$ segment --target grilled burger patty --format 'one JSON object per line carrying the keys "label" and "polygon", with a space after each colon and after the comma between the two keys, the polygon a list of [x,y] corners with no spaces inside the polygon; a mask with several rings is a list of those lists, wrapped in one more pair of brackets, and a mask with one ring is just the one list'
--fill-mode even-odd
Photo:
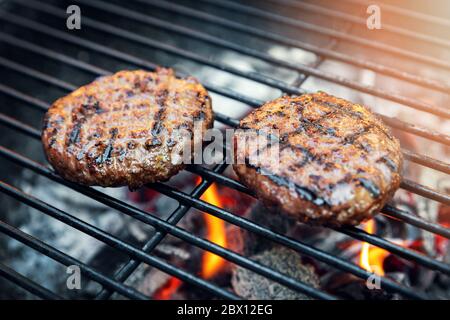
{"label": "grilled burger patty", "polygon": [[[379,119],[365,107],[327,94],[323,92],[298,96],[285,96],[267,103],[251,113],[240,122],[240,129],[235,134],[235,160],[234,169],[241,181],[251,189],[269,206],[290,214],[302,222],[335,226],[344,225],[355,225],[377,213],[390,198],[399,186],[401,181],[402,157],[399,143]],[[272,151],[277,151],[278,157],[264,156]],[[249,137],[248,133],[254,131],[260,132],[256,137]]]}
{"label": "grilled burger patty", "polygon": [[146,183],[167,180],[183,168],[181,161],[173,161],[173,155],[181,154],[184,144],[192,142],[182,133],[192,132],[195,121],[202,121],[201,128],[203,132],[213,124],[211,101],[206,90],[196,79],[189,77],[181,79],[176,77],[171,69],[160,68],[155,72],[137,71],[122,71],[110,76],[102,77],[57,100],[50,108],[45,116],[42,140],[47,158],[58,173],[66,179],[87,185],[114,186],[127,185],[134,189]]}

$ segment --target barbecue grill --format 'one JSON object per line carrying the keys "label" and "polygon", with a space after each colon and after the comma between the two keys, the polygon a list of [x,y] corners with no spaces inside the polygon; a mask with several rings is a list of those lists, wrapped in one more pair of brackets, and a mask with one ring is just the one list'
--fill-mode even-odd
{"label": "barbecue grill", "polygon": [[[194,208],[339,270],[365,280],[373,273],[345,259],[310,245],[299,238],[293,238],[200,199],[203,193],[214,183],[254,196],[244,185],[224,173],[228,166],[225,159],[213,168],[192,164],[186,170],[202,179],[192,191],[187,192],[164,182],[145,186],[178,202],[179,207],[162,218],[95,188],[81,186],[62,179],[46,165],[25,155],[25,139],[40,139],[39,121],[54,97],[72,91],[82,84],[124,68],[139,68],[154,70],[159,64],[174,67],[178,75],[195,74],[208,90],[221,98],[214,102],[216,125],[236,127],[240,118],[251,108],[261,105],[272,93],[302,94],[311,91],[311,77],[377,100],[397,104],[398,108],[416,109],[418,113],[445,121],[450,118],[449,100],[450,84],[444,80],[450,71],[448,31],[450,20],[387,4],[381,5],[382,12],[399,18],[399,24],[409,20],[420,26],[427,24],[422,34],[387,22],[376,40],[366,38],[365,15],[366,1],[348,0],[332,5],[291,0],[250,1],[202,0],[197,2],[152,0],[114,1],[92,0],[39,2],[34,0],[0,1],[1,47],[0,66],[4,75],[0,87],[3,105],[0,121],[4,132],[0,148],[1,164],[7,168],[0,184],[0,191],[6,196],[35,209],[104,243],[129,259],[111,275],[70,255],[17,227],[3,216],[0,222],[0,233],[25,245],[65,266],[78,265],[84,276],[102,286],[95,299],[108,299],[115,293],[130,299],[151,299],[125,283],[141,264],[147,264],[211,294],[211,298],[240,299],[234,292],[152,254],[168,234],[214,254],[282,285],[316,299],[335,299],[339,297],[312,286],[196,235],[178,226],[179,222]],[[32,195],[34,191],[15,188],[18,179],[7,174],[9,169],[17,166],[48,178],[142,223],[154,227],[156,231],[141,247],[126,241],[52,205],[52,199],[41,199]],[[450,275],[450,264],[365,231],[359,227],[341,227],[335,231],[386,250],[392,254],[444,275]],[[438,105],[432,102],[409,97],[406,91],[395,93],[380,86],[369,86],[357,80],[338,75],[322,67],[329,61],[340,63],[407,84],[444,102]],[[394,115],[381,114],[383,121],[396,130],[425,139],[432,145],[450,145],[450,135],[399,119]],[[393,205],[386,205],[381,212],[387,217],[449,239],[450,229],[434,221],[429,221]],[[0,262],[0,276],[42,299],[65,299],[60,294],[49,290],[46,286]],[[427,155],[427,150],[415,151],[403,148],[406,161],[446,174],[450,174],[450,165],[444,160]],[[405,178],[401,188],[441,204],[450,205],[449,194]],[[380,277],[382,289],[408,299],[428,299],[427,294],[388,277]],[[268,51],[271,45],[300,51],[302,56],[314,57],[313,63],[301,64]],[[81,30],[66,29],[67,7],[73,2],[81,7]],[[249,83],[257,84],[259,89],[243,91],[227,82],[216,81],[212,73],[241,81],[243,87],[254,88]],[[239,56],[257,62],[258,71],[238,67]],[[236,61],[236,66],[210,57],[219,52],[225,53]],[[43,161],[42,153],[36,147],[31,154]],[[231,111],[234,115],[227,115],[227,103],[239,106]],[[400,66],[390,62],[396,59],[406,62]],[[208,71],[197,74],[198,66]],[[438,69],[441,73],[426,72]]]}

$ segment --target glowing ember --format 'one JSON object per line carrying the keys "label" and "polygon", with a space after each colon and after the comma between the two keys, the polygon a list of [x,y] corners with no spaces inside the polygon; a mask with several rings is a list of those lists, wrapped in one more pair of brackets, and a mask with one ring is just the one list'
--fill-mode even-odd
{"label": "glowing ember", "polygon": [[153,298],[157,300],[167,300],[171,299],[172,296],[180,286],[183,282],[177,278],[173,277],[171,277],[166,283],[163,287],[159,288],[157,292],[154,294]]}
{"label": "glowing ember", "polygon": [[[206,213],[204,216],[206,228],[206,235],[207,239],[223,247],[226,247],[226,233],[224,221]],[[218,256],[210,252],[205,252],[202,262],[201,276],[206,279],[214,277],[221,269],[225,263],[225,260]],[[222,203],[216,185],[212,184],[206,191],[201,198],[202,200],[222,208]]]}
{"label": "glowing ember", "polygon": [[[390,253],[383,249],[373,246],[368,243],[364,242],[362,246],[360,254],[359,265],[367,271],[375,273],[383,277],[385,273],[383,267],[383,263],[385,259]],[[365,231],[371,234],[375,233],[375,221],[372,219],[365,224]]]}

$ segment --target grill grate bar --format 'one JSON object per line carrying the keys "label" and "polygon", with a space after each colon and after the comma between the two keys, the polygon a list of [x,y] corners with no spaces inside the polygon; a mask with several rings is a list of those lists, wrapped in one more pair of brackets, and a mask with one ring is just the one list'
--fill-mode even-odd
{"label": "grill grate bar", "polygon": [[[293,94],[301,94],[305,93],[304,91],[280,81],[254,73],[250,74],[232,67],[215,63],[206,58],[202,57],[191,52],[168,45],[158,41],[143,37],[135,33],[130,32],[83,17],[83,24],[87,26],[102,28],[102,30],[116,30],[109,33],[123,38],[136,41],[143,42],[147,45],[166,51],[214,68],[223,71],[264,84],[270,87],[274,87]],[[58,30],[36,22],[30,19],[21,17],[10,13],[5,12],[0,18],[19,26],[32,29],[39,32],[59,39],[68,42],[74,43],[108,55],[111,55],[122,60],[129,60],[130,58],[136,63],[143,64],[150,69],[155,69],[157,65],[144,60],[104,46],[96,43],[72,36]],[[40,3],[38,3],[39,7],[44,6],[41,8],[32,8],[60,17],[66,17],[64,11],[60,11],[58,8]],[[31,6],[34,2],[30,1],[22,4],[26,6]]]}
{"label": "grill grate bar", "polygon": [[46,48],[39,46],[27,41],[22,40],[14,36],[1,32],[0,33],[0,40],[8,43],[20,48],[42,55],[46,57],[72,66],[96,75],[106,75],[110,73],[103,69],[96,67],[95,66],[81,61],[68,56]]}
{"label": "grill grate bar", "polygon": [[[134,246],[111,235],[98,228],[83,221],[34,197],[11,186],[0,180],[0,191],[68,225],[80,231],[93,237],[102,242],[139,260],[155,267],[162,271],[201,288],[207,290],[213,294],[222,298],[235,300],[240,298],[227,290],[218,287],[208,282],[178,268],[160,259],[146,253]],[[321,299],[332,299],[332,297],[318,291],[314,297]]]}
{"label": "grill grate bar", "polygon": [[209,4],[237,12],[241,14],[246,14],[292,27],[306,30],[346,41],[377,50],[411,59],[431,65],[441,68],[450,69],[450,63],[446,61],[416,53],[383,43],[366,39],[334,30],[301,21],[253,7],[246,6],[238,3],[222,0],[199,0]]}
{"label": "grill grate bar", "polygon": [[[227,65],[214,62],[209,59],[186,50],[155,40],[140,35],[123,29],[88,18],[84,16],[83,24],[121,38],[164,51],[241,77],[279,89],[290,94],[304,94],[306,91],[269,77],[256,73],[248,73]],[[427,103],[402,96],[398,94],[386,92],[369,86],[359,84],[359,83],[303,65],[296,65],[244,47],[236,45],[233,50],[245,50],[247,55],[253,54],[253,55],[279,65],[285,67],[338,84],[384,99],[445,118],[450,119],[450,109],[430,105]],[[72,42],[69,38],[74,38],[80,40],[82,39],[70,36],[65,33],[36,22],[27,18],[23,18],[13,14],[8,13],[0,17],[10,22],[45,34],[49,34],[61,40]],[[55,7],[30,0],[25,3],[20,4],[65,19],[66,12]],[[95,47],[99,45],[90,43]]]}
{"label": "grill grate bar", "polygon": [[[356,239],[376,245],[393,253],[397,253],[406,259],[414,261],[435,270],[441,271],[446,274],[450,274],[450,265],[435,260],[424,255],[390,242],[377,236],[368,234],[363,231],[358,229],[354,230],[350,228],[341,228],[336,230],[353,236],[354,234]],[[158,183],[154,183],[150,187],[185,204],[190,205],[202,211],[207,212],[217,217],[237,225],[245,228],[245,225],[248,225],[249,221],[243,218],[236,216],[228,211],[201,200],[192,198],[187,194],[164,184]],[[272,234],[264,235],[268,238],[273,235]],[[389,249],[395,249],[392,251]]]}
{"label": "grill grate bar", "polygon": [[[416,126],[407,124],[405,127],[405,124],[396,119],[384,116],[383,115],[383,120],[384,120],[389,123],[393,124],[394,122],[396,123],[395,127],[404,127],[401,129],[405,129],[411,132],[411,131],[415,131],[415,133],[423,133],[419,135],[421,135],[427,137],[433,136],[434,138],[433,140],[448,144],[450,138],[446,135],[445,135],[438,133],[433,132],[429,132],[429,130],[421,128],[417,128]],[[419,130],[411,130],[414,128]]]}
{"label": "grill grate bar", "polygon": [[413,162],[417,163],[442,172],[448,174],[450,174],[450,164],[424,155],[418,154],[409,150],[405,149],[402,149],[402,152],[406,159]]}
{"label": "grill grate bar", "polygon": [[[131,260],[116,273],[115,278],[120,281],[123,282],[136,270],[139,265],[139,261]],[[150,253],[164,238],[167,233],[163,230],[160,230],[146,242],[142,249],[144,252]],[[187,206],[181,205],[168,217],[167,222],[174,226],[181,220],[190,209],[191,208]],[[191,195],[196,198],[199,198],[210,186],[213,182],[203,179],[202,179],[201,183],[192,191]],[[104,289],[97,295],[96,299],[102,300],[106,300],[111,296],[112,292]],[[227,165],[223,163],[216,166],[212,171],[218,174],[222,173],[226,169]]]}
{"label": "grill grate bar", "polygon": [[[306,81],[310,78],[310,76],[300,73],[299,73],[297,77],[291,84],[297,87],[302,87]],[[326,61],[325,57],[321,56],[318,56],[316,60],[311,65],[312,68],[317,69]],[[331,39],[327,45],[325,47],[326,49],[330,49],[331,50],[336,48],[339,43],[340,42],[336,39]],[[350,32],[352,26],[353,25],[349,24],[345,26],[345,32]]]}
{"label": "grill grate bar", "polygon": [[[273,57],[269,55],[256,50],[217,38],[204,33],[181,26],[176,26],[165,21],[151,18],[159,22],[151,24],[160,28],[164,28],[172,30],[177,27],[178,32],[182,29],[184,34],[190,37],[200,37],[204,40],[208,38],[208,42],[221,46],[227,49],[233,50],[262,60],[277,65],[297,71],[308,75],[313,76],[338,84],[366,93],[382,98],[386,99],[431,113],[430,108],[424,109],[425,105],[420,106],[413,100],[392,93],[388,93],[369,86],[364,85],[330,74],[323,72],[314,67],[309,67],[305,65],[293,64]],[[131,19],[150,24],[148,17],[140,13],[122,8],[122,10],[115,10],[115,14]],[[89,20],[92,27],[115,33],[115,35],[119,35],[118,32],[122,33],[126,30],[116,28],[100,23],[97,21]],[[86,0],[78,0],[86,4],[93,5],[98,8],[105,10],[109,4],[99,1],[86,2]],[[155,44],[150,44],[148,40],[137,35],[135,38],[137,42],[153,46]],[[292,92],[289,92],[289,87],[284,88],[279,88],[287,92],[297,94],[301,94],[304,90],[298,89]],[[125,36],[128,40],[134,38],[129,34]],[[158,42],[156,47],[165,51]],[[447,86],[445,93],[450,92],[450,87]],[[180,54],[173,51],[174,47],[169,51],[175,54]],[[219,68],[224,67],[221,64]],[[450,111],[447,115],[449,117]]]}
{"label": "grill grate bar", "polygon": [[404,210],[398,209],[388,204],[384,206],[382,211],[384,214],[403,221],[412,225],[416,226],[420,228],[434,233],[450,239],[450,229],[442,226],[438,224],[427,221],[417,216],[410,214]]}
{"label": "grill grate bar", "polygon": [[402,183],[401,184],[401,188],[417,194],[422,196],[439,202],[448,205],[450,205],[450,195],[438,192],[437,190],[430,188],[415,182],[408,179],[403,179]]}
{"label": "grill grate bar", "polygon": [[446,145],[450,145],[450,136],[436,131],[430,130],[424,127],[419,126],[414,124],[411,124],[395,118],[381,114],[377,114],[386,124],[394,128],[399,129],[406,132],[411,133],[424,138],[441,143]]}
{"label": "grill grate bar", "polygon": [[[431,140],[449,145],[450,143],[450,136],[422,127],[404,122],[384,115],[378,114],[387,124],[395,128],[418,135]],[[222,95],[247,104],[253,107],[257,107],[263,104],[265,102],[259,100],[246,97],[230,90],[226,89],[208,83],[204,85],[207,89]],[[45,77],[40,77],[39,72],[22,66],[21,68],[16,68],[14,64],[9,64],[7,63],[3,66],[9,68],[40,80],[45,81]],[[7,42],[20,47],[36,53],[41,53],[41,47],[31,47],[28,42],[17,39],[18,43],[12,39],[4,37]],[[81,68],[94,74],[99,75],[105,75],[110,73],[109,71],[92,66],[92,70],[87,70],[91,65],[84,63]],[[233,119],[220,115],[219,120],[231,126],[237,126],[238,122],[233,123]],[[58,59],[63,59],[65,63],[78,68],[78,64],[74,64],[70,57],[59,54]],[[133,63],[137,65],[146,67],[151,70],[155,69],[135,61],[135,59],[125,59],[125,61]],[[64,89],[66,85],[61,80],[61,85],[59,85],[59,81],[57,80],[53,83]],[[45,57],[54,58],[52,52],[44,52]],[[432,162],[432,159],[421,158],[423,159],[422,164],[426,165],[427,161]],[[0,40],[3,40],[3,35],[0,31]],[[27,69],[32,71],[28,73]],[[66,56],[68,59],[64,59]]]}
{"label": "grill grate bar", "polygon": [[[18,155],[4,147],[0,147],[0,154],[10,160],[18,161],[26,167],[55,181],[71,188],[96,200],[114,208],[143,222],[151,225],[167,233],[168,232],[182,239],[203,249],[219,255],[232,262],[247,268],[268,278],[281,283],[293,289],[307,294],[319,299],[330,299],[334,297],[325,294],[320,291],[291,278],[242,256],[227,249],[219,246],[211,242],[192,235],[188,232],[173,225],[173,222],[166,222],[143,211],[119,201],[91,188],[85,188],[64,180],[52,171],[33,161],[22,156]],[[69,221],[70,225],[84,232],[87,230],[74,226],[76,225],[87,224],[76,218],[55,208],[52,208],[51,216],[64,222]],[[20,201],[25,199],[17,192],[13,195],[21,198]],[[25,202],[35,207],[37,204]],[[59,214],[54,213],[54,209],[59,210]],[[61,219],[61,214],[68,218]],[[1,182],[0,183],[0,189],[4,189]],[[42,203],[42,201],[36,199],[34,200]],[[40,210],[43,208],[36,208]]]}
{"label": "grill grate bar", "polygon": [[[396,218],[417,227],[437,234],[450,239],[450,229],[441,226],[441,225],[427,221],[402,210],[386,204],[382,210],[382,213],[391,217]],[[203,179],[212,180],[207,182],[209,187],[211,181],[217,182],[221,184],[255,197],[255,194],[241,183],[233,179],[227,177],[214,170],[211,170],[201,166],[196,166],[190,165],[187,169],[187,171],[200,175]],[[29,126],[21,122],[4,115],[0,113],[0,123],[3,123],[14,129],[21,131],[36,139],[40,139],[40,131]],[[176,223],[175,219],[181,219],[185,212],[180,208],[176,210],[179,210],[184,213],[173,213],[174,218],[173,222],[169,218],[169,222],[177,224]],[[437,196],[439,200],[435,199],[437,201],[443,201],[448,204],[448,196],[438,193]],[[191,196],[198,198],[201,194],[194,191]],[[202,188],[202,192],[208,188]],[[126,268],[131,270],[131,266]],[[412,192],[416,192],[413,188]],[[149,241],[157,241],[152,239]],[[435,192],[433,189],[431,192]]]}
{"label": "grill grate bar", "polygon": [[[150,264],[146,259],[153,257],[147,254],[169,233],[201,248],[217,254],[232,262],[236,263],[296,290],[320,299],[330,299],[334,297],[267,268],[227,249],[195,236],[176,226],[176,211],[182,212],[182,208],[187,208],[180,218],[192,207],[211,214],[264,237],[363,278],[366,278],[372,274],[339,258],[272,231],[201,200],[193,193],[187,194],[164,184],[158,183],[147,186],[180,202],[180,206],[167,221],[159,219],[93,189],[79,186],[63,180],[51,170],[6,148],[0,147],[0,155],[12,161],[19,159],[22,166],[29,168],[92,198],[155,227],[161,235],[150,238],[142,249],[136,248],[93,226],[88,224],[5,183],[0,182],[0,189],[13,197],[102,241],[115,248],[126,252],[131,258],[127,266],[116,273],[122,283],[134,271],[141,261]],[[88,19],[97,27],[107,26],[106,32],[113,31],[113,35],[164,50],[179,56],[283,90],[292,88],[302,91],[287,84],[258,74],[249,75],[226,65],[217,64],[191,52],[158,42],[151,43],[143,37],[127,37],[132,33],[97,21]],[[369,234],[358,228],[339,228],[335,230],[360,240],[376,245],[402,257],[446,274],[450,274],[450,266],[421,254],[397,245],[377,236]],[[37,24],[45,28],[44,34],[69,42],[129,63],[139,65],[152,70],[157,66],[153,63],[126,53],[86,40],[66,35],[62,37],[58,30],[50,28],[28,19],[23,19],[22,23],[11,22],[27,28],[35,28]],[[110,72],[76,60],[64,55],[35,45],[0,32],[0,40],[15,44],[19,46],[94,74],[108,74]],[[223,164],[212,170],[197,166],[191,166],[187,169],[202,176],[201,186],[215,182],[221,182],[245,193],[246,188],[238,182],[224,176],[218,168],[225,169],[227,165]],[[75,89],[74,85],[16,63],[0,57],[0,66],[6,67],[67,90]],[[384,210],[386,214],[422,228],[449,237],[449,229],[420,219],[396,208],[386,206]],[[173,266],[155,258],[172,272],[180,271],[177,277],[205,289],[205,288],[220,296],[230,298],[238,298],[231,293],[194,276],[179,270]],[[402,187],[435,200],[448,203],[449,197],[432,189],[407,180]],[[40,132],[30,126],[0,113],[0,123],[36,138],[40,138]],[[48,104],[1,84],[0,91],[45,111]],[[261,105],[260,101],[246,97],[229,90],[211,85],[207,89],[253,106]],[[405,156],[444,172],[449,169],[449,164],[407,151]],[[417,293],[386,278],[381,278],[385,287],[411,298],[427,298],[423,294]],[[108,298],[113,291],[121,292],[112,286],[118,281],[108,278],[112,283],[107,284],[98,296]],[[392,117],[393,126],[405,126],[405,131],[416,131],[419,136],[427,135],[422,130],[404,122],[396,123]],[[236,126],[237,120],[221,114],[215,114],[215,119],[231,126]],[[431,139],[448,145],[448,136],[430,131]],[[18,236],[4,227],[1,221],[0,232]],[[447,112],[446,117],[450,116],[450,111],[443,109],[439,110],[429,106],[435,112]],[[57,11],[56,7],[42,5]],[[10,226],[15,231],[22,232]],[[7,13],[11,17],[18,17]]]}
{"label": "grill grate bar", "polygon": [[[17,63],[11,60],[0,57],[0,66],[14,70],[20,73],[25,74],[32,78],[39,79],[54,86],[70,91],[74,90],[74,86],[60,79],[50,76],[46,74]],[[12,91],[11,89],[7,91]]]}
{"label": "grill grate bar", "polygon": [[36,108],[40,111],[46,112],[48,108],[48,104],[45,102],[37,98],[35,98],[31,96],[21,92],[11,87],[0,84],[0,92],[1,92],[11,97],[22,101]]}
{"label": "grill grate bar", "polygon": [[41,136],[41,132],[38,130],[24,123],[6,115],[2,113],[0,113],[0,123],[10,128],[15,129],[32,137],[39,140]]}
{"label": "grill grate bar", "polygon": [[119,282],[111,280],[109,277],[105,276],[91,267],[45,243],[22,231],[0,220],[0,232],[1,232],[30,247],[48,257],[66,266],[77,265],[83,273],[89,278],[94,280],[99,283],[112,289],[131,299],[143,300],[148,298],[138,291]]}
{"label": "grill grate bar", "polygon": [[[42,165],[37,163],[6,148],[0,146],[0,155],[9,160],[19,163],[23,166],[45,176],[54,181],[69,187],[106,205],[138,219],[155,227],[196,245],[207,243],[204,248],[209,251],[221,255],[222,252],[228,252],[229,250],[218,246],[207,241],[194,236],[187,232],[146,212],[104,194],[91,188],[83,187],[65,180],[55,173]],[[310,256],[341,270],[351,273],[363,279],[367,278],[372,274],[353,264],[296,240],[287,237],[260,226],[244,219],[250,227],[245,229],[254,232],[257,230],[263,230],[263,233],[259,232],[258,234],[265,236],[265,233],[270,234],[272,240],[306,255]],[[381,277],[382,286],[395,292],[398,292],[407,297],[418,299],[424,298],[424,296],[413,292],[409,289],[387,278]],[[220,248],[218,252],[215,248]]]}
{"label": "grill grate bar", "polygon": [[[409,160],[413,161],[425,166],[445,172],[449,172],[449,165],[441,161],[419,154],[417,154],[411,151],[403,150]],[[262,104],[262,102],[250,100],[229,90],[207,84],[204,86],[210,90],[219,94],[235,99],[235,100],[250,104],[255,107]],[[419,127],[411,124],[403,123],[400,128],[409,127],[408,132],[415,130],[422,136],[424,132],[427,132],[426,137],[432,140],[435,140],[432,138],[443,134],[428,130],[428,129]],[[216,120],[220,121],[232,127],[237,126],[239,122],[236,120],[216,112]],[[38,72],[26,72],[27,75],[45,81],[45,77],[38,77]],[[100,75],[105,75],[111,72],[101,69],[98,74],[92,69],[92,73]],[[15,69],[12,63],[8,67],[19,72],[23,72],[28,69],[24,67],[20,69]],[[66,60],[64,58],[64,62],[70,65],[77,67],[70,59]],[[0,90],[8,90],[6,86],[0,87]],[[40,53],[40,51],[32,50],[35,48],[30,48],[32,52]],[[25,47],[26,43],[20,42],[21,47]],[[88,65],[88,64],[83,64],[83,71]],[[68,57],[63,55],[58,55],[59,58]],[[389,117],[382,117],[383,119],[389,121]],[[46,56],[50,56],[50,52],[46,52]],[[52,81],[57,85],[59,81]],[[2,35],[0,31],[0,40]],[[64,84],[59,87],[63,88]],[[19,93],[16,97],[20,97]],[[399,120],[394,122],[396,124]],[[141,64],[137,63],[135,64],[139,65]],[[75,89],[74,85],[72,88]],[[448,136],[446,136],[448,140]]]}
{"label": "grill grate bar", "polygon": [[41,286],[33,281],[24,276],[0,262],[0,276],[1,276],[42,299],[49,300],[63,300],[62,297],[52,292],[46,288]]}
{"label": "grill grate bar", "polygon": [[[441,225],[427,221],[402,210],[389,205],[385,205],[381,212],[387,215],[398,219],[420,228],[440,235],[450,239],[450,229],[441,226]],[[257,197],[254,192],[241,183],[231,178],[216,173],[202,166],[191,166],[186,169],[208,179],[211,179],[221,184],[237,190],[253,197]],[[446,197],[445,202],[449,201],[448,197]],[[445,196],[447,195],[439,194],[439,196]]]}
{"label": "grill grate bar", "polygon": [[[444,203],[449,203],[449,196],[439,192],[430,188],[414,182],[408,180],[404,180],[401,186],[406,189],[419,194],[425,197]],[[14,93],[14,97],[24,101],[28,103],[33,107],[34,106],[38,107],[40,110],[43,106],[45,112],[48,109],[49,105],[41,100],[33,98],[23,93],[9,87],[4,86],[0,85],[0,92],[4,92],[4,90],[12,89]],[[8,120],[6,115],[4,121]],[[76,86],[70,85],[74,88]]]}
{"label": "grill grate bar", "polygon": [[282,45],[299,48],[314,53],[319,56],[339,61],[365,69],[371,70],[381,74],[413,83],[417,85],[447,93],[449,90],[449,85],[435,80],[432,80],[386,66],[358,58],[326,48],[319,47],[274,33],[267,30],[263,30],[215,15],[166,1],[158,0],[134,0],[148,5],[179,14],[198,20],[216,25],[255,37],[268,40]]}
{"label": "grill grate bar", "polygon": [[224,175],[218,174],[207,168],[202,166],[194,165],[190,165],[185,169],[192,173],[194,173],[203,177],[206,179],[210,179],[221,184],[233,189],[237,190],[253,197],[256,197],[255,193],[244,185],[238,181],[228,177]]}
{"label": "grill grate bar", "polygon": [[[340,11],[326,8],[320,5],[290,0],[268,0],[269,2],[276,3],[302,10],[320,14],[326,16],[361,25],[366,26],[366,19],[361,17],[350,14]],[[450,48],[450,42],[445,39],[420,33],[385,23],[383,23],[382,29],[385,31],[410,38],[419,41],[447,48]]]}
{"label": "grill grate bar", "polygon": [[[430,222],[408,213],[400,209],[387,205],[382,209],[382,213],[401,220],[410,224],[428,231],[433,232],[447,238],[450,238],[450,229],[435,223]],[[188,171],[199,175],[204,179],[214,181],[247,194],[253,197],[256,197],[254,193],[242,184],[235,180],[222,175],[219,169],[211,170],[201,166],[190,165],[187,169]],[[40,139],[40,131],[25,124],[0,113],[0,123],[4,123],[12,128],[27,134],[36,139]],[[432,189],[428,188],[428,192],[432,193],[436,197],[435,201],[440,201],[444,203],[449,203],[449,198],[447,195],[439,193]],[[411,185],[411,192],[415,192],[414,182],[407,180]],[[194,191],[191,195],[197,199],[201,194]],[[417,187],[419,190],[426,187],[418,185],[420,186]],[[218,167],[222,170],[222,164]]]}
{"label": "grill grate bar", "polygon": [[[428,198],[444,203],[448,204],[450,200],[449,201],[449,196],[427,187],[409,180],[403,180],[401,187],[410,191],[421,195]],[[18,91],[17,97],[24,97],[25,102],[34,101],[30,99],[29,100],[28,96]],[[14,124],[8,122],[8,116],[3,115],[4,118],[0,117],[0,121],[6,122],[10,126]],[[40,100],[37,100],[39,106],[45,105],[45,111],[48,107],[48,105]],[[23,124],[12,119],[12,120],[16,122],[19,127],[24,125]],[[66,84],[73,88],[71,90],[76,88],[73,84]],[[52,83],[57,83],[54,77]],[[32,132],[32,135],[40,134],[38,133]],[[22,128],[26,131],[30,128]],[[2,91],[1,85],[0,87],[0,91]],[[427,224],[422,224],[425,226]]]}

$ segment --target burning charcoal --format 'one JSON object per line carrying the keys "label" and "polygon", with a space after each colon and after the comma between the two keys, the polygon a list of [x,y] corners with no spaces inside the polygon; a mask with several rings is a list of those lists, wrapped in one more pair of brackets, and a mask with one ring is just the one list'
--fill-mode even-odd
{"label": "burning charcoal", "polygon": [[[245,298],[254,300],[258,299],[295,300],[299,300],[312,299],[307,296],[287,288],[279,284],[242,267],[237,267],[233,270],[232,281],[232,285],[237,294]],[[303,263],[301,257],[291,250],[281,247],[275,247],[270,250],[265,251],[250,258],[280,272],[317,288],[319,287],[319,279],[312,267]]]}

